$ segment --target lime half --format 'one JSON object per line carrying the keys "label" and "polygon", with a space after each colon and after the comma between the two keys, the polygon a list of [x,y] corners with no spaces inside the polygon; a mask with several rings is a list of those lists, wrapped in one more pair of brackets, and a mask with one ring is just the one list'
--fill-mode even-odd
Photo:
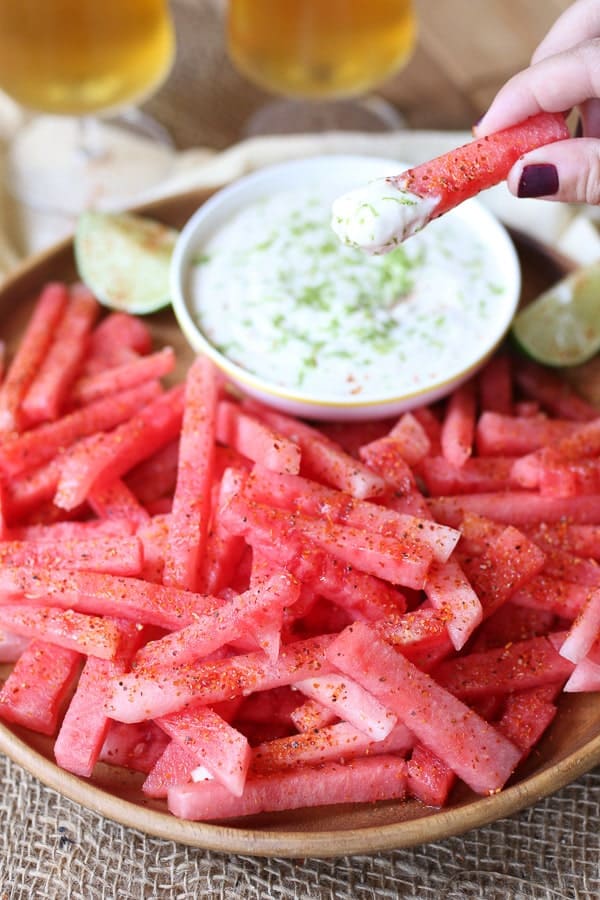
{"label": "lime half", "polygon": [[517,315],[513,322],[512,333],[518,343],[527,354],[539,362],[557,367],[578,365],[592,358],[600,349],[600,262],[596,262],[569,275],[544,293]]}
{"label": "lime half", "polygon": [[102,304],[112,309],[135,314],[148,314],[168,305],[170,301],[169,282],[169,269],[171,257],[178,232],[153,220],[131,214],[119,213],[86,212],[79,217],[75,233],[75,258],[80,277]]}

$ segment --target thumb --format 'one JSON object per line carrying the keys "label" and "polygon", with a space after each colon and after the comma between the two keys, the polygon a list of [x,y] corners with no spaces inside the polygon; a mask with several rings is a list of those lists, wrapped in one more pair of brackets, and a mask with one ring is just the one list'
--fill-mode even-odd
{"label": "thumb", "polygon": [[560,142],[537,149],[523,156],[512,168],[507,180],[510,191],[518,197],[539,197],[558,201],[579,202],[595,205],[600,204],[600,140],[591,138],[580,138]]}

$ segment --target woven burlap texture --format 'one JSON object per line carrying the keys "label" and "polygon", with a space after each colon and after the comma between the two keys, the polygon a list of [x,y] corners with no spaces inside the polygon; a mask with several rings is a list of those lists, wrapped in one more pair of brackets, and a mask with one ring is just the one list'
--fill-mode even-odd
{"label": "woven burlap texture", "polygon": [[4,757],[0,757],[0,900],[189,900],[272,900],[420,900],[478,898],[489,900],[568,900],[600,897],[600,839],[598,799],[600,770],[590,774],[520,815],[445,841],[404,850],[328,860],[263,859],[204,851],[157,839],[129,830],[86,810],[46,788]]}

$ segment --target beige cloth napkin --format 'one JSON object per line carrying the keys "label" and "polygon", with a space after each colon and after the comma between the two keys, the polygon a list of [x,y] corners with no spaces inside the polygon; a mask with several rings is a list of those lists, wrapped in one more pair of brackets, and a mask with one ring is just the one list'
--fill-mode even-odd
{"label": "beige cloth napkin", "polygon": [[[443,132],[403,130],[384,134],[371,134],[340,132],[311,135],[261,137],[246,140],[220,152],[200,148],[175,154],[168,177],[143,194],[123,198],[123,206],[196,188],[219,186],[260,167],[287,159],[322,154],[355,154],[380,156],[411,164],[433,157],[469,140],[468,132]],[[539,201],[514,199],[503,184],[482,195],[482,200],[504,222],[558,247],[583,264],[600,256],[600,237],[588,214],[564,204],[544,203],[543,212]],[[72,232],[74,221],[66,216],[50,215],[17,203],[6,190],[0,201],[0,277],[6,275],[22,257],[38,251]],[[21,112],[10,99],[0,94],[0,163],[2,179],[6,184],[6,160],[9,143],[21,124]],[[138,142],[135,147],[140,167],[144,165],[144,155]]]}

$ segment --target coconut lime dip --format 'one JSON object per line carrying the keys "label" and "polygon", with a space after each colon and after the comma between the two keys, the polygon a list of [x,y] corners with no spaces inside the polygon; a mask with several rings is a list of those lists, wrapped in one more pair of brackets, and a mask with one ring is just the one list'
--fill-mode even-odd
{"label": "coconut lime dip", "polygon": [[466,368],[497,335],[505,314],[501,298],[507,289],[496,257],[479,239],[474,227],[451,215],[441,218],[384,256],[367,256],[363,251],[341,243],[330,227],[332,197],[320,188],[279,191],[243,207],[194,250],[190,274],[192,304],[197,323],[208,341],[231,361],[251,373],[288,390],[321,398],[325,402],[351,398],[366,402],[418,392],[421,386],[444,381]]}
{"label": "coconut lime dip", "polygon": [[336,198],[332,206],[332,228],[342,242],[372,254],[387,253],[402,242],[415,234],[428,224],[439,201],[438,197],[420,197],[393,184],[390,179],[380,178]]}

